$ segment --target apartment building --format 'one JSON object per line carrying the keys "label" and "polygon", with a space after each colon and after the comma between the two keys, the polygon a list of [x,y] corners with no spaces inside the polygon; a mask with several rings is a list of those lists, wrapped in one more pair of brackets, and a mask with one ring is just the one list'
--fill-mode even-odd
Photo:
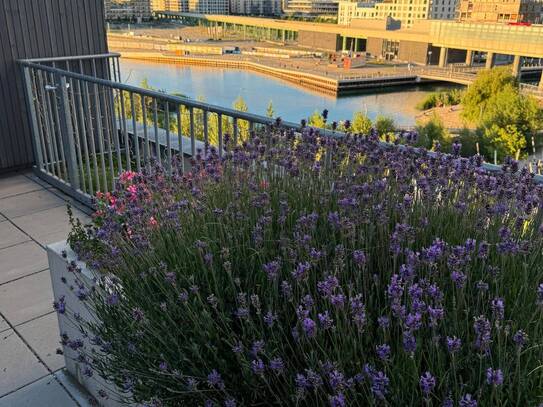
{"label": "apartment building", "polygon": [[340,1],[338,8],[338,24],[349,25],[353,19],[383,19],[390,17],[401,22],[401,27],[412,27],[416,20],[437,19],[451,19],[455,18],[455,12],[458,0],[381,0],[383,1],[362,2]]}
{"label": "apartment building", "polygon": [[137,20],[135,21],[147,20],[151,18],[151,0],[105,0],[104,4],[105,12],[105,16],[107,20]]}
{"label": "apartment building", "polygon": [[151,5],[153,11],[161,11],[182,12],[188,12],[188,0],[152,0]]}
{"label": "apartment building", "polygon": [[187,0],[188,12],[200,14],[229,14],[229,0]]}
{"label": "apartment building", "polygon": [[264,16],[271,15],[277,15],[281,14],[281,0],[230,0],[230,14],[243,15]]}
{"label": "apartment building", "polygon": [[484,22],[528,23],[533,23],[538,24],[543,23],[543,0],[460,0],[458,11],[458,19],[461,21]]}
{"label": "apartment building", "polygon": [[283,12],[286,14],[293,14],[313,16],[328,15],[338,15],[338,1],[330,0],[283,0]]}

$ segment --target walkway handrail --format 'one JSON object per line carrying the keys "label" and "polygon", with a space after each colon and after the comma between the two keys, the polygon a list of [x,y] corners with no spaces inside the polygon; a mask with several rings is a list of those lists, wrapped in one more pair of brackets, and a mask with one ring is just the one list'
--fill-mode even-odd
{"label": "walkway handrail", "polygon": [[[134,170],[139,171],[148,166],[153,158],[163,163],[167,171],[172,171],[172,157],[179,154],[182,170],[190,164],[190,158],[196,156],[198,149],[211,144],[216,145],[218,153],[223,154],[227,134],[237,143],[247,138],[253,132],[275,123],[275,119],[182,97],[121,83],[110,78],[120,79],[118,68],[118,54],[106,54],[97,56],[69,57],[69,60],[91,61],[93,76],[46,65],[53,63],[53,59],[28,60],[19,61],[22,67],[36,160],[35,170],[39,176],[87,205],[93,205],[93,196],[97,191],[106,192],[112,189],[120,172]],[[103,79],[96,76],[96,61],[113,62],[113,74],[104,65]],[[324,129],[317,129],[322,136],[339,138],[346,137],[345,133]],[[282,121],[281,126],[300,132],[300,124]],[[485,169],[498,172],[502,167],[484,164]],[[54,59],[56,63],[68,59]]]}

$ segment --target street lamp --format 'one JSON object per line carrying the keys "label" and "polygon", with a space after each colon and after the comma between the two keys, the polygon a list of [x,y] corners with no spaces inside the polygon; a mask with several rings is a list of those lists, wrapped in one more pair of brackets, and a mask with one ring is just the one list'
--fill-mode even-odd
{"label": "street lamp", "polygon": [[430,51],[432,50],[428,51],[428,56],[427,65],[431,65],[431,61],[432,51]]}

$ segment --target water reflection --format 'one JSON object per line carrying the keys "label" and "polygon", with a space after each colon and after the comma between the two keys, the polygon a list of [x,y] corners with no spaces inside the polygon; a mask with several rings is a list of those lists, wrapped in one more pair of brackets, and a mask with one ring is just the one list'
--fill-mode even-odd
{"label": "water reflection", "polygon": [[242,70],[175,65],[129,60],[122,60],[121,66],[123,80],[137,86],[146,78],[151,86],[169,92],[181,93],[192,98],[202,97],[206,102],[231,108],[233,102],[240,96],[245,100],[251,113],[265,114],[268,104],[272,100],[275,115],[289,121],[297,122],[316,111],[329,110],[329,120],[339,120],[350,119],[355,111],[363,111],[372,119],[381,114],[393,117],[397,124],[407,126],[415,124],[416,104],[427,94],[438,89],[445,89],[447,85],[439,86],[427,85],[412,87],[390,88],[370,93],[336,97],[307,90],[279,79]]}

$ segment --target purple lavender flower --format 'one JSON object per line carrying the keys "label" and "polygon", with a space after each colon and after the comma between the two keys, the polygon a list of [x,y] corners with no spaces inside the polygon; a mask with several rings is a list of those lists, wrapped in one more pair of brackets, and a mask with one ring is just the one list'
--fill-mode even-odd
{"label": "purple lavender flower", "polygon": [[365,253],[361,250],[355,250],[353,253],[353,258],[355,263],[358,267],[362,267],[365,265],[366,261],[366,257]]}
{"label": "purple lavender flower", "polygon": [[252,353],[255,357],[261,353],[262,353],[264,349],[265,343],[263,340],[258,340],[252,343]]}
{"label": "purple lavender flower", "polygon": [[386,344],[384,344],[376,346],[376,352],[378,357],[383,361],[388,361],[390,354],[391,350],[390,346]]}
{"label": "purple lavender flower", "polygon": [[224,405],[224,407],[236,407],[237,405],[236,400],[232,398],[228,398],[230,399],[225,400]]}
{"label": "purple lavender flower", "polygon": [[461,347],[462,344],[461,339],[457,338],[456,336],[450,337],[447,336],[446,341],[447,348],[449,353],[453,354],[459,351]]}
{"label": "purple lavender flower", "polygon": [[159,370],[164,371],[168,370],[168,365],[165,361],[161,361],[159,365]]}
{"label": "purple lavender flower", "polygon": [[314,321],[310,318],[305,318],[302,323],[302,326],[304,331],[307,336],[311,338],[315,336],[316,335],[317,327],[315,321]]}
{"label": "purple lavender flower", "polygon": [[345,379],[343,373],[335,369],[330,372],[328,376],[330,385],[334,390],[337,390],[343,387],[345,383]]}
{"label": "purple lavender flower", "polygon": [[496,369],[488,368],[486,371],[486,378],[487,384],[494,386],[499,386],[503,384],[503,382],[504,378],[501,369]]}
{"label": "purple lavender flower", "polygon": [[256,375],[262,375],[264,374],[265,368],[264,362],[260,359],[256,359],[251,362],[251,368],[252,372]]}
{"label": "purple lavender flower", "polygon": [[270,262],[263,265],[263,269],[264,271],[267,275],[269,280],[274,280],[277,278],[280,268],[280,264],[278,260],[275,260]]}
{"label": "purple lavender flower", "polygon": [[491,340],[491,327],[490,322],[483,316],[475,318],[473,326],[476,336],[475,343],[475,347],[482,352],[486,353],[488,351]]}
{"label": "purple lavender flower", "polygon": [[537,304],[541,306],[543,306],[543,283],[540,283],[537,289]]}
{"label": "purple lavender flower", "polygon": [[334,307],[338,308],[342,308],[344,306],[345,300],[345,296],[342,294],[332,294],[330,297],[330,301]]}
{"label": "purple lavender flower", "polygon": [[268,311],[264,317],[263,318],[263,319],[265,323],[269,328],[273,327],[274,324],[277,319],[277,314],[273,313],[270,311]]}
{"label": "purple lavender flower", "polygon": [[318,317],[321,327],[325,330],[332,328],[334,323],[333,319],[330,316],[328,311],[323,312],[325,313],[320,313],[319,312]]}
{"label": "purple lavender flower", "polygon": [[420,378],[419,382],[420,386],[425,398],[428,398],[430,394],[433,390],[436,384],[436,382],[435,377],[432,376],[430,372],[426,371]]}
{"label": "purple lavender flower", "polygon": [[329,297],[339,285],[339,282],[336,276],[329,275],[324,280],[317,283],[317,287],[321,295],[325,297]]}
{"label": "purple lavender flower", "polygon": [[518,330],[513,336],[513,341],[518,348],[521,349],[524,347],[528,340],[528,336],[525,331],[521,330]]}
{"label": "purple lavender flower", "polygon": [[478,404],[476,400],[471,394],[467,393],[468,394],[463,395],[460,401],[459,402],[459,406],[462,407],[477,407]]}
{"label": "purple lavender flower", "polygon": [[416,339],[411,331],[404,331],[403,336],[403,347],[406,352],[411,353],[415,352],[417,345]]}
{"label": "purple lavender flower", "polygon": [[380,328],[385,329],[387,329],[390,325],[390,321],[388,317],[386,316],[380,316],[377,321]]}
{"label": "purple lavender flower", "polygon": [[283,361],[280,357],[275,357],[277,358],[274,358],[270,361],[269,366],[271,370],[277,373],[280,373],[284,371],[285,365]]}
{"label": "purple lavender flower", "polygon": [[207,381],[210,387],[216,388],[220,390],[224,390],[225,386],[225,385],[219,372],[215,369],[213,369],[209,374],[207,378]]}
{"label": "purple lavender flower", "polygon": [[53,307],[55,311],[57,311],[58,314],[64,314],[66,310],[65,296],[61,296],[58,300],[53,303]]}
{"label": "purple lavender flower", "polygon": [[505,304],[503,298],[494,298],[491,302],[491,307],[493,314],[494,318],[497,319],[502,320],[504,317],[504,312]]}
{"label": "purple lavender flower", "polygon": [[299,263],[296,268],[292,273],[292,275],[297,281],[301,281],[305,279],[307,277],[309,270],[311,267],[310,263],[306,262],[304,263]]}
{"label": "purple lavender flower", "polygon": [[384,400],[386,395],[388,391],[389,380],[385,373],[380,371],[375,373],[371,375],[371,389],[372,393],[377,399]]}
{"label": "purple lavender flower", "polygon": [[343,407],[346,405],[346,401],[344,396],[342,393],[338,393],[338,394],[329,397],[330,407]]}
{"label": "purple lavender flower", "polygon": [[282,281],[281,286],[281,292],[284,298],[288,299],[289,301],[292,297],[292,288],[290,284],[286,281]]}

